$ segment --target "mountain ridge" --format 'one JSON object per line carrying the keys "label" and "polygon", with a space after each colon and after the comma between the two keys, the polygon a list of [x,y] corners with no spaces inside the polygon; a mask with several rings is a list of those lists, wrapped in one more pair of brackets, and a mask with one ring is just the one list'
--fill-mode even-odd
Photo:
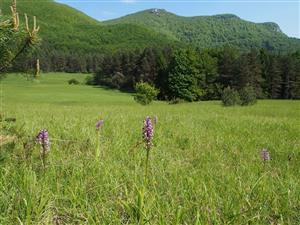
{"label": "mountain ridge", "polygon": [[[221,47],[225,45],[245,50],[253,48],[266,48],[270,50],[281,51],[292,51],[296,49],[300,49],[300,39],[295,38],[291,38],[282,32],[278,24],[271,22],[256,23],[242,19],[236,15],[227,13],[209,16],[205,15],[201,16],[181,16],[163,9],[153,8],[140,11],[112,20],[100,21],[92,18],[84,13],[65,4],[59,3],[52,0],[42,1],[35,0],[35,1],[18,0],[18,9],[21,14],[25,12],[29,15],[36,15],[41,26],[41,37],[48,46],[57,49],[62,47],[78,51],[83,51],[88,52],[95,51],[100,52],[114,51],[122,49],[129,49],[168,45],[192,45],[199,48],[212,48]],[[0,8],[2,8],[5,13],[9,13],[9,8],[10,0],[1,0]],[[78,43],[83,47],[77,48]]]}
{"label": "mountain ridge", "polygon": [[113,20],[103,21],[104,24],[136,24],[148,27],[157,32],[165,34],[180,41],[203,48],[219,47],[223,45],[231,45],[245,50],[253,48],[267,48],[270,50],[288,51],[300,48],[300,39],[288,37],[285,33],[283,33],[278,24],[271,22],[256,23],[242,19],[234,14],[219,14],[211,16],[191,16],[193,17],[180,16],[162,9],[148,9],[130,14]]}
{"label": "mountain ridge", "polygon": [[[37,21],[41,28],[39,33],[42,40],[42,44],[47,47],[49,51],[52,49],[56,50],[65,49],[75,52],[98,52],[103,53],[113,51],[120,49],[136,48],[136,43],[139,43],[142,48],[148,47],[153,45],[168,44],[168,43],[172,44],[172,41],[160,34],[141,26],[133,24],[115,24],[111,26],[105,26],[102,22],[98,21],[79,11],[65,4],[58,3],[52,0],[42,1],[35,1],[17,0],[17,8],[20,15],[21,22],[25,22],[21,14],[27,13],[29,17],[33,16],[37,16]],[[1,0],[0,7],[6,15],[10,14],[9,6],[11,2],[10,0]]]}
{"label": "mountain ridge", "polygon": [[139,14],[148,13],[159,15],[167,14],[173,16],[180,18],[188,19],[207,18],[211,18],[230,19],[239,19],[246,22],[252,23],[258,25],[264,25],[271,26],[275,28],[280,30],[280,32],[281,32],[287,36],[289,36],[283,32],[282,31],[279,25],[275,22],[270,21],[260,22],[255,22],[241,18],[235,14],[229,13],[224,13],[209,15],[186,16],[185,16],[177,14],[166,10],[167,9],[159,8],[149,8],[151,9],[147,9],[139,11],[138,11],[128,14],[127,15],[112,19],[100,21],[101,22],[106,23],[110,23],[125,18]]}

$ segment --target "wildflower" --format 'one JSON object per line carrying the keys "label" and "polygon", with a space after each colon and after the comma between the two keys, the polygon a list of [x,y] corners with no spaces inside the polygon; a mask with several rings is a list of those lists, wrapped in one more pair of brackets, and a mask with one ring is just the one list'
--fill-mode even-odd
{"label": "wildflower", "polygon": [[152,142],[154,134],[154,130],[152,124],[151,118],[149,116],[144,120],[143,133],[143,137],[145,144],[147,150],[150,150],[153,145]]}
{"label": "wildflower", "polygon": [[145,180],[147,180],[148,174],[148,166],[149,162],[150,150],[153,145],[152,140],[153,140],[154,132],[154,128],[153,128],[151,119],[148,115],[144,121],[144,125],[142,131],[144,142],[145,144],[146,154],[147,152],[146,156],[145,173]]}
{"label": "wildflower", "polygon": [[44,170],[45,169],[46,163],[46,155],[49,150],[50,152],[50,147],[49,134],[47,130],[46,129],[41,129],[36,137],[37,142],[41,145],[41,157]]}
{"label": "wildflower", "polygon": [[270,159],[270,155],[267,149],[262,149],[261,153],[260,154],[262,160],[265,161],[269,161]]}
{"label": "wildflower", "polygon": [[47,130],[45,129],[41,129],[38,134],[36,138],[37,142],[41,145],[43,152],[45,153],[50,150],[50,145],[49,134]]}
{"label": "wildflower", "polygon": [[99,131],[103,125],[104,124],[104,120],[98,120],[96,123],[96,130]]}
{"label": "wildflower", "polygon": [[100,130],[102,127],[104,123],[104,120],[101,119],[97,121],[96,124],[96,131],[98,131],[97,134],[97,142],[96,155],[96,159],[99,159],[100,155],[100,149],[101,151],[100,147],[101,149],[100,144],[100,137],[101,135]]}

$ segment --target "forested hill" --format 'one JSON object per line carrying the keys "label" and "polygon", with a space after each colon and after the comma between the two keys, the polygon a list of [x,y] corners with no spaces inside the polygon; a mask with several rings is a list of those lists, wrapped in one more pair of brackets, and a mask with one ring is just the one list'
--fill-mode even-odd
{"label": "forested hill", "polygon": [[[147,47],[158,47],[176,44],[176,41],[166,36],[139,25],[129,24],[104,25],[100,22],[95,20],[81,12],[66,5],[55,2],[51,0],[42,0],[44,1],[34,0],[29,1],[23,0],[17,0],[17,8],[20,15],[21,22],[24,22],[23,14],[26,13],[30,16],[36,16],[38,24],[41,28],[39,34],[42,40],[41,45],[41,49],[37,55],[41,60],[43,70],[75,72],[79,71],[83,72],[95,69],[97,63],[105,54],[123,50],[128,50],[143,49]],[[10,15],[10,8],[11,0],[0,0],[0,8],[4,15]],[[23,67],[22,62],[17,65]]]}
{"label": "forested hill", "polygon": [[228,45],[247,50],[251,48],[266,48],[270,50],[286,51],[298,49],[300,48],[300,39],[290,38],[282,32],[279,26],[275,23],[268,22],[266,23],[255,23],[246,21],[232,14],[226,14],[210,16],[185,17],[179,16],[161,9],[151,9],[132,14],[121,18],[105,22],[107,24],[136,24],[143,25],[153,30],[167,35],[180,41],[194,45],[201,48],[208,48]]}
{"label": "forested hill", "polygon": [[[40,50],[30,59],[22,60],[15,65],[14,70],[22,70],[25,68],[31,68],[35,63],[36,58],[40,58],[41,68],[45,71],[90,72],[96,71],[103,60],[104,56],[118,52],[132,52],[141,51],[148,47],[155,48],[174,47],[191,45],[201,48],[212,48],[225,45],[234,47],[244,50],[249,50],[253,48],[265,48],[276,51],[283,52],[295,51],[300,48],[300,40],[287,37],[276,24],[272,23],[257,24],[245,21],[233,15],[227,15],[192,17],[181,17],[163,10],[148,10],[129,15],[118,19],[104,22],[100,22],[69,6],[55,2],[52,0],[33,0],[29,1],[25,0],[17,0],[17,7],[22,22],[24,22],[23,13],[27,13],[30,16],[37,15],[37,21],[41,28],[39,34],[42,40]],[[11,0],[0,0],[0,8],[4,15],[10,15],[10,7]]]}
{"label": "forested hill", "polygon": [[[56,50],[65,49],[73,49],[75,53],[76,51],[95,52],[99,50],[104,51],[108,51],[120,49],[124,49],[142,47],[172,43],[172,41],[164,35],[159,34],[142,26],[131,24],[104,25],[100,22],[75,9],[63,4],[57,3],[51,0],[35,0],[31,1],[23,0],[17,0],[18,11],[21,15],[24,13],[37,16],[38,22],[41,28],[40,35],[43,40],[43,44],[52,45]],[[10,14],[9,7],[11,0],[0,0],[0,7],[4,14]]]}

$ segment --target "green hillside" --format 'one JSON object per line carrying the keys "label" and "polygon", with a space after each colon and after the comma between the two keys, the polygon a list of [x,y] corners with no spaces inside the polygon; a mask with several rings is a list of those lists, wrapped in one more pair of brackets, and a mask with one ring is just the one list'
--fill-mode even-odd
{"label": "green hillside", "polygon": [[[264,47],[270,50],[283,51],[285,52],[300,49],[300,43],[299,39],[293,39],[286,36],[275,23],[267,23],[257,24],[245,21],[233,15],[202,16],[200,17],[181,17],[163,10],[154,11],[150,10],[143,11],[114,20],[103,22],[98,21],[71,7],[49,0],[44,1],[36,0],[31,1],[23,0],[17,0],[18,11],[22,22],[24,22],[23,14],[27,13],[31,19],[33,15],[37,16],[38,24],[41,28],[39,34],[42,40],[40,49],[33,57],[19,60],[22,61],[15,64],[14,70],[20,70],[31,69],[35,64],[36,57],[40,59],[42,71],[88,72],[93,72],[99,68],[100,63],[105,55],[114,53],[118,51],[132,51],[141,50],[150,47],[162,48],[168,46],[181,46],[192,45],[202,48],[210,48],[227,45],[239,48],[243,50],[248,50],[252,48],[260,48]],[[9,15],[11,0],[0,0],[0,8],[4,15]]]}
{"label": "green hillside", "polygon": [[244,49],[254,48],[253,47],[259,48],[263,47],[272,50],[286,51],[293,50],[296,48],[300,48],[300,40],[290,38],[283,33],[278,25],[274,23],[256,23],[245,21],[234,15],[227,14],[212,16],[184,17],[173,14],[161,9],[152,9],[129,15],[118,19],[105,22],[107,24],[137,24],[152,28],[154,30],[185,43],[192,44],[202,48],[223,46],[224,45],[229,45]]}
{"label": "green hillside", "polygon": [[[115,20],[107,21],[102,23],[69,6],[55,2],[51,0],[41,1],[36,0],[34,1],[18,0],[18,10],[21,15],[25,12],[29,15],[33,15],[37,16],[39,25],[41,26],[40,36],[42,37],[44,49],[50,51],[57,50],[77,52],[89,52],[89,53],[113,51],[121,49],[127,49],[144,48],[150,46],[163,46],[176,41],[185,44],[192,44],[202,48],[213,47],[228,45],[244,49],[248,49],[254,47],[265,47],[271,49],[287,51],[300,47],[300,41],[286,36],[275,23],[261,23],[259,24],[245,21],[234,15],[228,14],[212,16],[186,17],[179,16],[160,9],[155,10],[153,9],[147,10],[126,16]],[[0,7],[4,14],[9,14],[9,7],[11,0],[1,0]]]}
{"label": "green hillside", "polygon": [[[57,50],[77,52],[101,53],[113,50],[122,49],[133,49],[138,47],[142,48],[154,45],[163,45],[172,43],[172,40],[164,35],[159,34],[137,25],[131,24],[104,25],[100,22],[91,18],[83,13],[63,4],[57,3],[51,0],[41,1],[34,1],[18,0],[17,2],[18,12],[22,15],[25,13],[37,16],[38,22],[41,28],[40,35],[43,40],[42,45],[50,51]],[[10,14],[9,10],[10,0],[1,0],[0,7],[4,14]]]}
{"label": "green hillside", "polygon": [[[34,67],[36,58],[40,59],[42,71],[90,72],[92,72],[96,70],[104,55],[118,51],[134,51],[137,49],[143,49],[147,47],[162,47],[169,45],[177,44],[175,40],[167,36],[139,25],[131,24],[121,24],[105,25],[98,21],[93,19],[81,12],[66,5],[54,2],[53,0],[40,1],[36,0],[32,1],[22,0],[17,0],[17,8],[22,22],[24,22],[23,14],[26,13],[30,16],[36,16],[40,28],[39,36],[42,38],[40,50],[32,57],[24,59],[20,59],[14,66],[14,70],[21,70],[19,71],[29,70]],[[11,0],[0,0],[0,8],[4,15],[9,15]]]}

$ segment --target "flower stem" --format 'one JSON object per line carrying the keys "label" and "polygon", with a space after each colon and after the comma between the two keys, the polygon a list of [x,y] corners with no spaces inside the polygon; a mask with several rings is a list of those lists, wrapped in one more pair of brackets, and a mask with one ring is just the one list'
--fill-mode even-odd
{"label": "flower stem", "polygon": [[147,181],[148,177],[148,166],[149,162],[150,150],[148,147],[146,150],[147,153],[146,158],[145,174],[145,181]]}
{"label": "flower stem", "polygon": [[99,134],[97,138],[97,142],[96,155],[96,159],[98,160],[100,156],[100,131]]}
{"label": "flower stem", "polygon": [[46,147],[42,146],[41,157],[43,169],[44,173],[45,172],[46,164],[46,153],[45,148]]}

